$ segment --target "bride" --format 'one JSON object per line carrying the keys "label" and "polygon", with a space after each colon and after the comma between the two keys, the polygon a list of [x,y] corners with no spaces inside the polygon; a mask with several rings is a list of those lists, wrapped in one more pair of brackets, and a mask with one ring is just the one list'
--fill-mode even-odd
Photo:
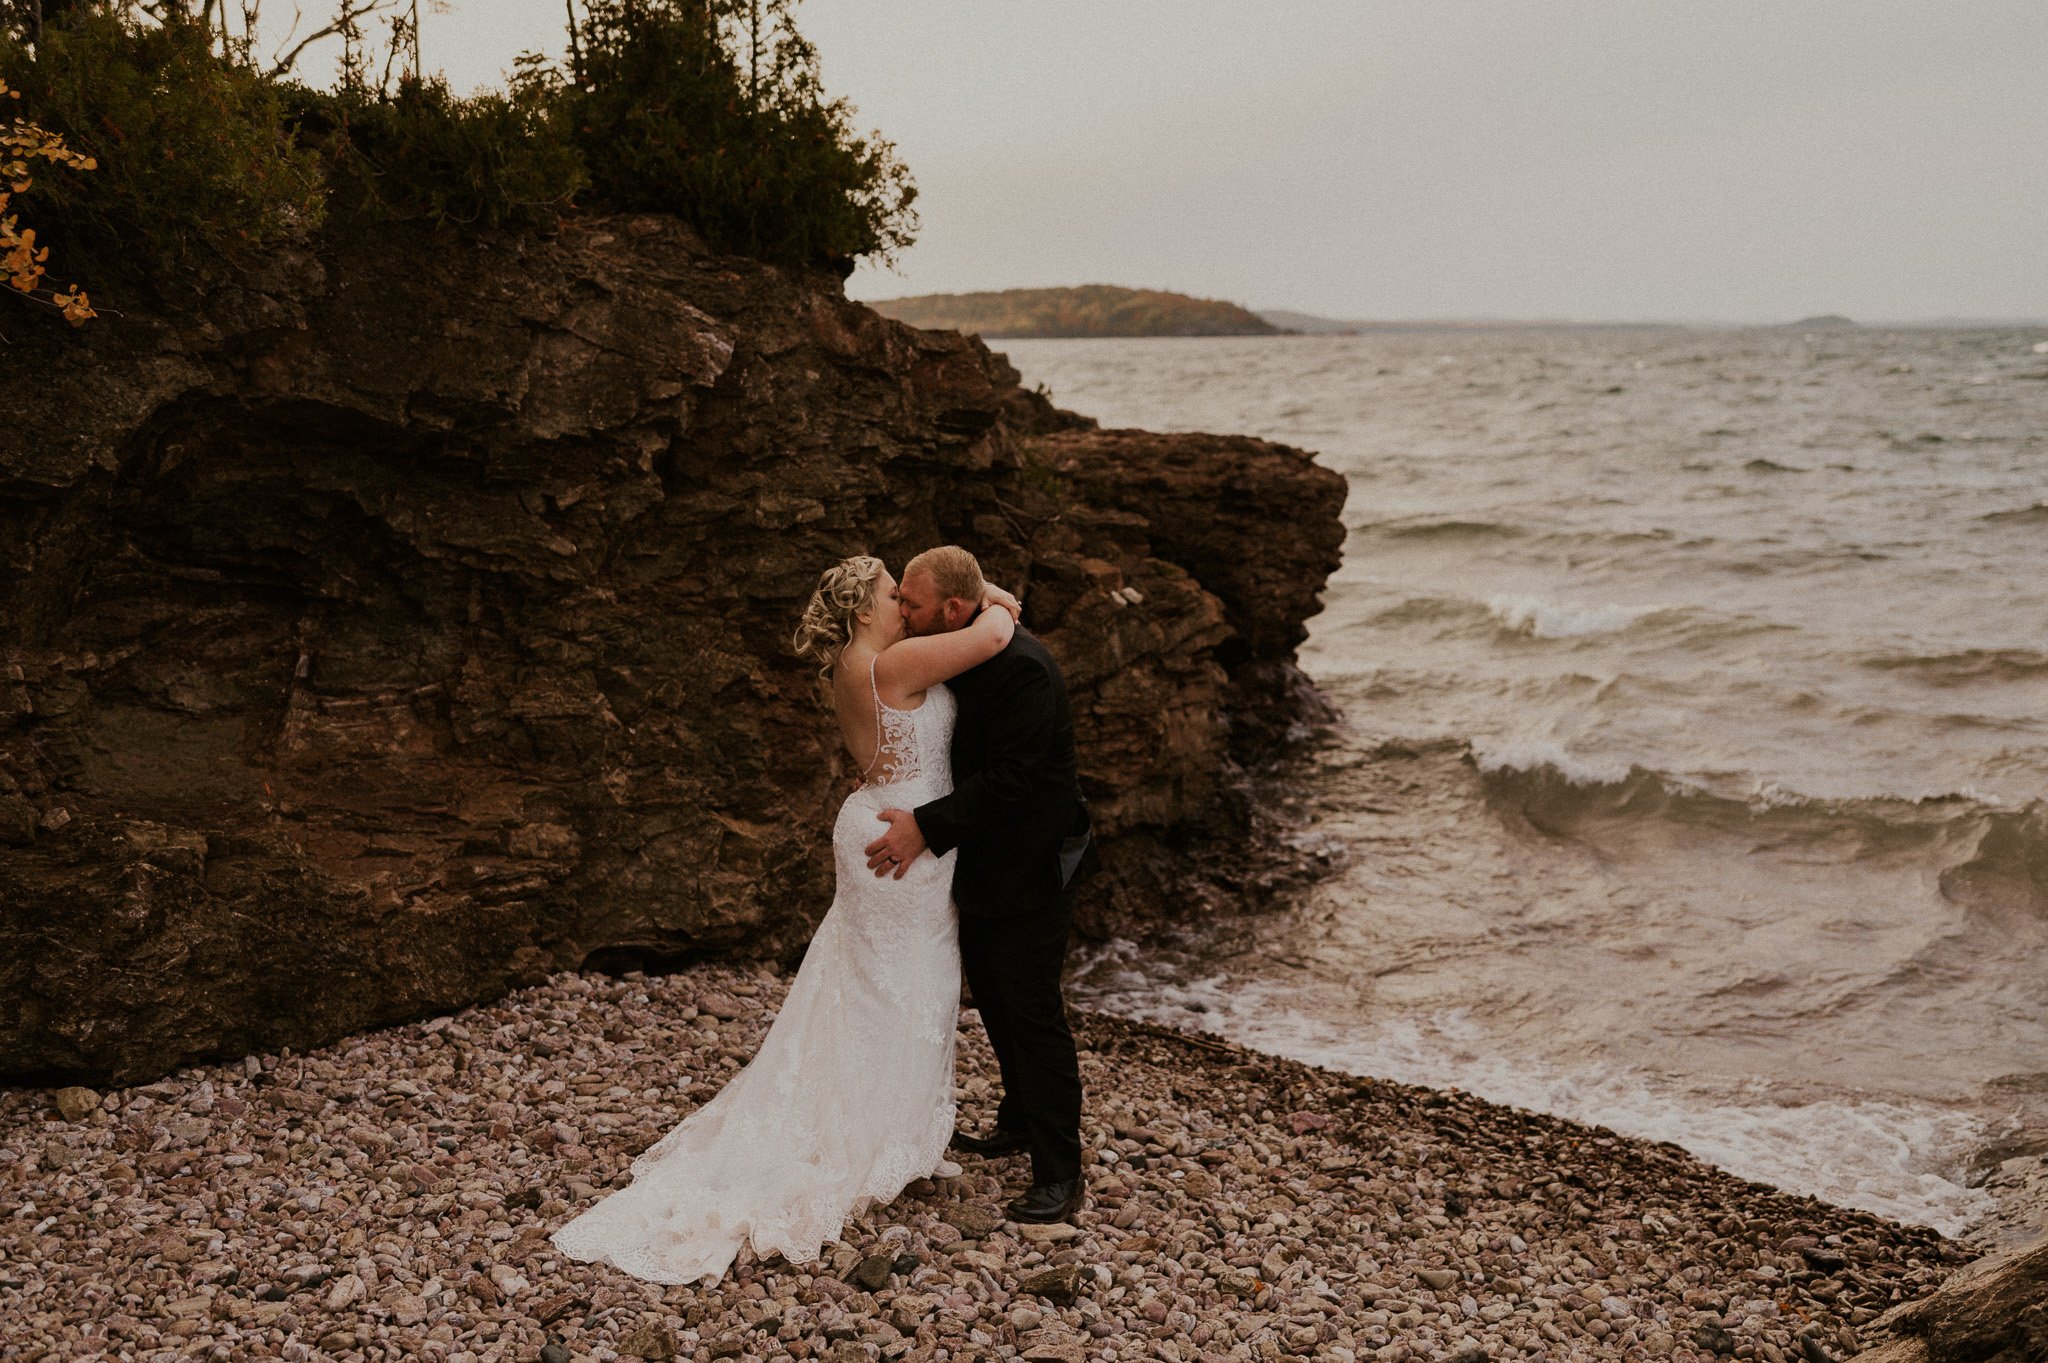
{"label": "bride", "polygon": [[1012,638],[1018,607],[1014,596],[990,586],[974,623],[949,633],[907,638],[895,582],[878,558],[856,555],[825,571],[795,633],[796,651],[820,664],[846,745],[861,768],[863,784],[842,803],[832,832],[837,890],[758,1054],[717,1095],[632,1161],[633,1180],[553,1233],[552,1242],[573,1260],[608,1261],[633,1276],[667,1285],[719,1278],[746,1241],[757,1256],[808,1262],[869,1202],[888,1203],[915,1177],[959,1171],[943,1159],[953,1128],[953,1065],[960,968],[951,890],[954,855],[917,858],[899,878],[869,874],[865,852],[884,807],[911,808],[952,791],[949,750],[955,710],[946,680],[998,654]]}

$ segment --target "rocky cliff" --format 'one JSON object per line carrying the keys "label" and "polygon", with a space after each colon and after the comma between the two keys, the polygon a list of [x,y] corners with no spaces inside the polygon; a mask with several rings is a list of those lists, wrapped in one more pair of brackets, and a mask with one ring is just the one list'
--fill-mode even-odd
{"label": "rocky cliff", "polygon": [[0,369],[0,1063],[8,1080],[133,1081],[200,1057],[300,1045],[486,998],[570,965],[658,965],[722,953],[793,958],[830,899],[826,831],[852,775],[786,635],[820,568],[853,551],[902,560],[928,543],[959,541],[1027,597],[1026,618],[1066,666],[1108,865],[1084,909],[1096,932],[1250,893],[1271,877],[1238,776],[1304,711],[1291,654],[1341,543],[1342,481],[1298,451],[1252,440],[1100,431],[1019,388],[1014,370],[971,338],[911,329],[844,300],[837,283],[712,254],[672,220],[640,217],[575,220],[553,237],[339,232],[74,333],[17,336]]}

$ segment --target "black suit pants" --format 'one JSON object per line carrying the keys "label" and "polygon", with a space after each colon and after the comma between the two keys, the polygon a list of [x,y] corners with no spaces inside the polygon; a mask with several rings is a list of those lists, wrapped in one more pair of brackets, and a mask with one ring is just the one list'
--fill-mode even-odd
{"label": "black suit pants", "polygon": [[997,1112],[997,1127],[1023,1133],[1029,1139],[1034,1183],[1060,1181],[1080,1177],[1080,1122],[1082,1095],[1076,1047],[1066,1014],[1061,978],[1072,922],[1070,897],[1065,897],[1054,912],[1032,912],[996,918],[962,917],[958,929],[964,972],[999,1065],[1004,1093]]}

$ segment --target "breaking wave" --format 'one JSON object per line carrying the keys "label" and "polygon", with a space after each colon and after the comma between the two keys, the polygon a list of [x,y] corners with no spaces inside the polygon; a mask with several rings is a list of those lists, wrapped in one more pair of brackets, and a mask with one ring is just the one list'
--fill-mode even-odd
{"label": "breaking wave", "polygon": [[1557,639],[1612,632],[1627,628],[1645,617],[1670,609],[1659,605],[1632,605],[1610,604],[1576,605],[1526,597],[1495,597],[1487,603],[1488,612],[1508,631],[1542,639]]}
{"label": "breaking wave", "polygon": [[1488,801],[1498,814],[1554,836],[1567,836],[1600,820],[1651,819],[1786,842],[1852,839],[1858,857],[1879,858],[1919,848],[1936,860],[1942,896],[1961,906],[1996,913],[2020,912],[2048,918],[2048,800],[2010,809],[1969,792],[1914,796],[1884,794],[1848,799],[1814,797],[1765,784],[1743,799],[1711,790],[1703,784],[1623,762],[1574,755],[1551,743],[1476,746],[1474,756]]}

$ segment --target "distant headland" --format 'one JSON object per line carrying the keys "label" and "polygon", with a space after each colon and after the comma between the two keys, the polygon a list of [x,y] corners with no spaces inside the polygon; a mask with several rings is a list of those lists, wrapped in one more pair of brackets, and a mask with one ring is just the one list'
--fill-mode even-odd
{"label": "distant headland", "polygon": [[919,327],[975,333],[987,338],[1267,336],[1281,334],[1285,329],[1236,304],[1170,292],[1105,285],[1081,286],[913,296],[872,302],[868,305],[887,317]]}
{"label": "distant headland", "polygon": [[921,295],[871,301],[865,304],[886,317],[922,328],[977,334],[986,339],[1194,337],[1336,336],[1485,331],[1669,331],[1698,327],[1755,326],[1770,330],[1807,332],[1863,329],[1863,323],[1835,313],[1772,323],[1691,323],[1660,321],[1588,321],[1553,318],[1481,318],[1341,319],[1282,308],[1255,308],[1168,291],[1095,284],[1091,285]]}

